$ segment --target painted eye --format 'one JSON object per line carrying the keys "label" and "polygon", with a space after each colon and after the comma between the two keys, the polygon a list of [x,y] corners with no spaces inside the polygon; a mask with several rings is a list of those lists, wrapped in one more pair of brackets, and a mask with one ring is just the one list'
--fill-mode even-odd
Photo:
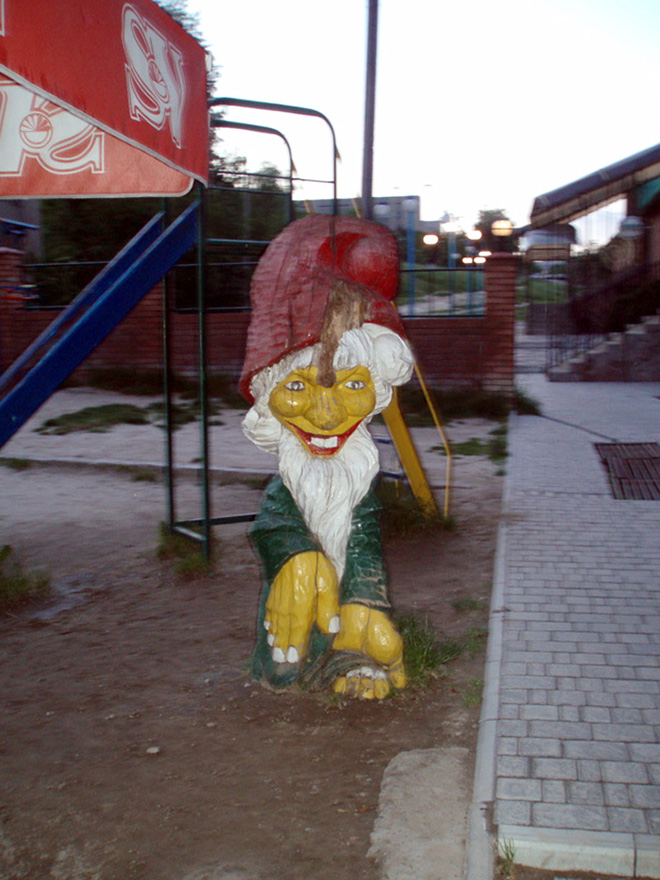
{"label": "painted eye", "polygon": [[360,380],[350,380],[345,383],[345,387],[350,390],[360,390],[366,387],[364,382]]}
{"label": "painted eye", "polygon": [[285,386],[286,389],[291,391],[298,392],[304,390],[305,386],[304,382],[297,380],[293,380],[293,381],[286,383]]}

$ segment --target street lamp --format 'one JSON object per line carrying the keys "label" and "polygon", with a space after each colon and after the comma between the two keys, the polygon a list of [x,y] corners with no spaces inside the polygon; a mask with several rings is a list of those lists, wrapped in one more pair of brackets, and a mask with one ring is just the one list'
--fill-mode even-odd
{"label": "street lamp", "polygon": [[642,219],[636,216],[626,216],[620,225],[618,236],[625,240],[635,240],[641,238],[644,233],[644,223]]}
{"label": "street lamp", "polygon": [[491,226],[492,235],[497,239],[499,245],[498,250],[501,251],[505,250],[504,243],[506,239],[512,235],[513,231],[513,225],[511,221],[507,219],[498,219],[493,222]]}

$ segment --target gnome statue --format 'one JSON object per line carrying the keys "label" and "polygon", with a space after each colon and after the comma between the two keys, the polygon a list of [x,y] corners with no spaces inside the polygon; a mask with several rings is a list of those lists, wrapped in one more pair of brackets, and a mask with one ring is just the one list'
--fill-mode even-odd
{"label": "gnome statue", "polygon": [[257,641],[252,660],[252,676],[274,690],[297,684],[334,688],[338,693],[363,699],[380,699],[406,684],[401,638],[390,617],[386,572],[382,557],[378,503],[372,486],[378,473],[378,452],[366,425],[390,403],[393,388],[409,380],[414,362],[393,302],[398,286],[398,257],[395,239],[384,226],[354,218],[314,215],[290,224],[269,246],[254,273],[251,290],[252,312],[240,389],[252,406],[242,423],[245,434],[257,446],[279,457],[279,473],[269,485],[250,534],[263,569],[263,586],[258,613]]}

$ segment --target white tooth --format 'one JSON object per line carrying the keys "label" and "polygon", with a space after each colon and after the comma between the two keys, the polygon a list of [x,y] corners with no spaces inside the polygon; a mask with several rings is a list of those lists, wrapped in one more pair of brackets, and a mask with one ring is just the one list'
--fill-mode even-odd
{"label": "white tooth", "polygon": [[313,440],[313,444],[319,447],[324,448],[336,448],[338,445],[338,437],[336,435],[327,437],[323,436],[314,436]]}

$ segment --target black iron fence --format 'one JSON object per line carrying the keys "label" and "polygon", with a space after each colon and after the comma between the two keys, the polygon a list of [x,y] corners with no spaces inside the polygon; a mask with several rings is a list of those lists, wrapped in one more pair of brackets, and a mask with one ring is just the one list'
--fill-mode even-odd
{"label": "black iron fence", "polygon": [[[484,273],[482,267],[448,268],[424,265],[401,269],[399,291],[395,304],[404,317],[478,317],[485,313]],[[244,311],[250,308],[249,291],[252,274],[268,241],[236,241],[225,239],[210,239],[206,268],[207,307],[211,310],[226,311]],[[60,308],[81,291],[106,264],[102,262],[83,262],[31,263],[26,265],[25,293],[29,295],[28,305],[35,308]],[[172,271],[171,280],[172,301],[177,309],[185,311],[196,307],[196,263],[184,260]]]}

